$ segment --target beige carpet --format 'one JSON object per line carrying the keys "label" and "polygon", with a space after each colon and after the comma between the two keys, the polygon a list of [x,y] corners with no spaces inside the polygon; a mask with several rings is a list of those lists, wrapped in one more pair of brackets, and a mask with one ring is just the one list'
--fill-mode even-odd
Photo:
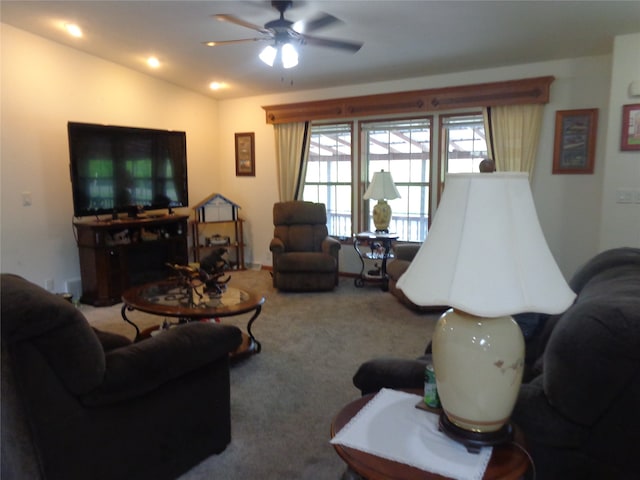
{"label": "beige carpet", "polygon": [[[377,286],[354,287],[353,278],[342,278],[335,291],[319,293],[282,293],[272,289],[269,271],[247,271],[232,273],[231,285],[261,293],[267,298],[260,316],[251,329],[262,345],[262,352],[233,365],[231,369],[232,442],[223,453],[210,457],[182,476],[180,480],[226,479],[295,479],[326,480],[339,479],[346,467],[328,442],[331,420],[343,405],[360,396],[350,380],[361,363],[376,356],[390,356],[414,358],[422,353],[431,336],[437,316],[412,312],[398,302],[390,293],[381,291]],[[98,328],[124,334],[133,339],[134,329],[123,321],[120,315],[121,305],[103,308],[81,307],[91,324]],[[131,311],[128,315],[142,328],[160,323],[162,318]],[[245,330],[250,314],[222,319]]]}

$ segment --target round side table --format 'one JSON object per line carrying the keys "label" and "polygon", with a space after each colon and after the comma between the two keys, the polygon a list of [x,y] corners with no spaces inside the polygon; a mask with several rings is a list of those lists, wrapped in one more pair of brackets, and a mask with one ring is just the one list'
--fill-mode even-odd
{"label": "round side table", "polygon": [[[335,450],[351,469],[368,480],[444,480],[448,478],[413,467],[389,460],[355,449],[334,443]],[[482,480],[516,480],[521,478],[529,467],[529,457],[524,448],[524,436],[519,428],[514,427],[515,433],[514,442],[493,447],[492,455]],[[376,394],[371,394],[362,397],[346,405],[336,416],[331,425],[331,435],[332,439]],[[421,394],[418,390],[409,392]]]}

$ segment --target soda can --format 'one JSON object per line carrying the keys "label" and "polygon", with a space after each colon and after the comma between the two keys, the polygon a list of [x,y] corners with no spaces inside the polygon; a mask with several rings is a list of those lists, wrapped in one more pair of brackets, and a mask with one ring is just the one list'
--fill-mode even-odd
{"label": "soda can", "polygon": [[424,401],[427,406],[433,408],[438,408],[441,406],[437,390],[435,373],[432,363],[427,364],[425,369],[424,388]]}

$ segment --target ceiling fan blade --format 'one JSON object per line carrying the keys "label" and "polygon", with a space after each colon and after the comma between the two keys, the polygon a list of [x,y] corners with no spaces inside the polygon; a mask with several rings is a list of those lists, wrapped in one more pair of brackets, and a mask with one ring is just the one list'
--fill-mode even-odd
{"label": "ceiling fan blade", "polygon": [[317,37],[301,34],[300,37],[302,43],[314,46],[318,46],[341,49],[349,51],[353,53],[358,52],[363,45],[363,43],[352,42],[325,38]]}
{"label": "ceiling fan blade", "polygon": [[334,16],[327,13],[323,13],[315,18],[307,22],[303,22],[304,30],[302,33],[310,33],[329,26],[336,23],[343,23],[341,20]]}
{"label": "ceiling fan blade", "polygon": [[264,28],[264,27],[248,22],[229,14],[217,14],[212,16],[220,21],[228,22],[251,29],[252,29],[264,34],[271,34],[271,31]]}
{"label": "ceiling fan blade", "polygon": [[260,37],[258,38],[250,38],[233,40],[219,41],[211,41],[203,42],[204,45],[212,47],[217,46],[221,46],[233,44],[252,42],[267,40],[271,40],[271,37]]}

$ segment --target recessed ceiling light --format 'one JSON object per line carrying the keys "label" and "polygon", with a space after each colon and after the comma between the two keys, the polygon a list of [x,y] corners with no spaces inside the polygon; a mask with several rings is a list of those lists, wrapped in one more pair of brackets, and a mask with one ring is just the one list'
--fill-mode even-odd
{"label": "recessed ceiling light", "polygon": [[147,59],[147,63],[149,67],[153,68],[157,68],[160,66],[160,62],[157,57],[152,56]]}
{"label": "recessed ceiling light", "polygon": [[65,23],[64,27],[69,34],[74,37],[79,38],[83,36],[82,30],[81,29],[78,25],[69,23]]}
{"label": "recessed ceiling light", "polygon": [[209,88],[213,90],[219,90],[227,87],[228,86],[224,83],[220,82],[214,82],[216,81],[209,83]]}

